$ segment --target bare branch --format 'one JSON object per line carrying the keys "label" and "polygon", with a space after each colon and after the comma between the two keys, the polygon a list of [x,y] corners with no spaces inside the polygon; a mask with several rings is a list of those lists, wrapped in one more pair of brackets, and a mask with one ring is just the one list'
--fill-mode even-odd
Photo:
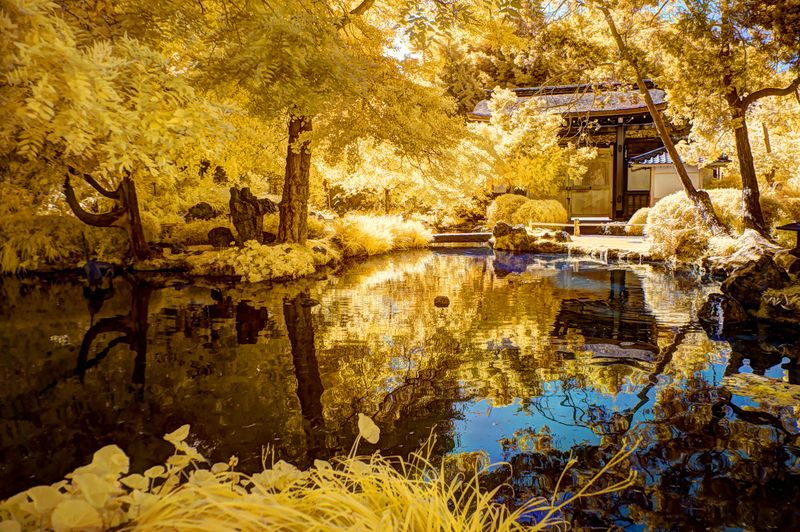
{"label": "bare branch", "polygon": [[67,175],[64,182],[64,193],[68,204],[77,218],[88,225],[99,227],[110,227],[126,213],[124,208],[118,207],[106,213],[96,214],[85,211],[81,206],[75,195],[74,189],[71,185],[69,175]]}
{"label": "bare branch", "polygon": [[85,173],[79,174],[72,166],[68,166],[68,170],[71,175],[83,177],[84,181],[102,195],[108,198],[116,200],[120,200],[119,190],[110,191],[104,187],[90,175]]}
{"label": "bare branch", "polygon": [[797,92],[800,87],[800,76],[797,76],[787,87],[781,88],[769,87],[760,89],[745,96],[741,101],[742,106],[746,110],[749,106],[751,104],[757,100],[765,97],[774,96],[786,96]]}

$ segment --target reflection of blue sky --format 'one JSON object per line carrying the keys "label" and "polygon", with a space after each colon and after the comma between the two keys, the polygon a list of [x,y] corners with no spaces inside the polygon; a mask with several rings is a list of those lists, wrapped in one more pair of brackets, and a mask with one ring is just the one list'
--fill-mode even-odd
{"label": "reflection of blue sky", "polygon": [[[613,395],[607,394],[591,388],[574,388],[564,391],[561,380],[544,383],[545,392],[542,396],[531,398],[528,405],[523,404],[522,399],[516,398],[508,406],[494,407],[485,398],[463,404],[462,417],[454,423],[455,452],[486,450],[494,462],[504,458],[500,440],[513,437],[515,432],[529,430],[538,432],[546,425],[551,432],[553,447],[565,451],[579,444],[598,445],[601,437],[593,431],[590,410],[594,413],[596,429],[600,433],[599,422],[610,422],[613,414],[618,413],[623,416],[633,413],[630,423],[631,427],[653,420],[653,404],[659,389],[668,386],[685,387],[685,383],[659,376],[656,385],[647,391],[645,403],[638,395],[645,388],[630,386],[623,392]],[[711,385],[719,385],[724,376],[727,360],[709,363],[706,368],[699,372],[698,376]],[[751,406],[756,405],[748,398],[734,395],[731,401],[740,406]]]}

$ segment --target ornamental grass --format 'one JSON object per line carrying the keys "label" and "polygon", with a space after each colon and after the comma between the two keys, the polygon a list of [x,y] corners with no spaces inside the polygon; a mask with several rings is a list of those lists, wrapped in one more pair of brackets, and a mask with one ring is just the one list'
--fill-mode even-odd
{"label": "ornamental grass", "polygon": [[[499,488],[483,490],[478,479],[486,469],[480,465],[469,471],[448,475],[444,466],[436,467],[430,462],[433,438],[410,458],[355,455],[361,438],[377,443],[379,429],[368,417],[359,415],[359,435],[349,456],[326,461],[317,460],[306,472],[280,460],[267,467],[265,455],[263,472],[250,475],[234,471],[236,460],[210,465],[186,440],[190,433],[188,424],[165,437],[176,449],[163,466],[156,466],[140,474],[128,474],[128,457],[116,446],[107,446],[96,453],[92,463],[73,472],[61,483],[29,489],[0,504],[0,530],[41,529],[60,530],[98,530],[112,528],[120,530],[242,531],[257,530],[318,531],[484,531],[541,530],[565,523],[563,510],[577,499],[621,490],[633,484],[635,473],[631,472],[622,480],[602,488],[595,485],[604,473],[623,464],[633,449],[625,447],[579,490],[568,496],[531,499],[512,509],[495,501]],[[575,462],[570,460],[561,478]]]}

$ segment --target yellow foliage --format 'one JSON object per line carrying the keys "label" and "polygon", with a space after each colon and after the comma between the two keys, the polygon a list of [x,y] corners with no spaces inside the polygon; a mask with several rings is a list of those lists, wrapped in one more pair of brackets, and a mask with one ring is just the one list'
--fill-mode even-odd
{"label": "yellow foliage", "polygon": [[208,232],[215,227],[226,227],[234,231],[233,227],[227,216],[215,218],[210,220],[194,220],[187,222],[181,223],[172,228],[170,235],[165,239],[166,243],[188,245],[200,245],[208,243]]}
{"label": "yellow foliage", "polygon": [[[500,486],[490,491],[481,487],[480,476],[489,468],[478,465],[448,476],[444,465],[438,469],[429,462],[434,440],[409,457],[356,456],[357,445],[349,456],[328,461],[318,460],[305,472],[281,460],[253,475],[235,472],[236,459],[211,465],[186,441],[190,428],[187,424],[164,438],[176,449],[164,466],[149,469],[146,475],[128,474],[128,457],[116,446],[107,446],[96,453],[90,472],[76,471],[52,486],[38,486],[14,496],[0,504],[0,515],[6,528],[51,528],[55,530],[104,529],[122,527],[134,530],[320,530],[395,530],[399,531],[448,530],[464,532],[541,530],[562,523],[561,509],[579,499],[617,491],[632,486],[637,474],[630,470],[627,477],[604,488],[593,487],[604,473],[623,464],[633,450],[625,446],[594,476],[584,480],[582,490],[557,502],[557,492],[550,500],[540,497],[529,499],[513,511],[496,500]],[[359,438],[378,441],[379,429],[367,416],[359,415]],[[520,523],[524,516],[540,515],[537,523],[527,526]],[[114,457],[114,461],[97,460],[100,454]],[[577,463],[571,458],[564,473]]]}
{"label": "yellow foliage", "polygon": [[399,216],[383,216],[352,214],[333,221],[334,240],[342,249],[345,257],[354,256],[375,255],[394,250],[407,249],[426,247],[432,239],[431,232],[420,221],[406,220]]}
{"label": "yellow foliage", "polygon": [[315,273],[315,267],[333,262],[339,259],[338,253],[323,241],[308,241],[306,245],[292,244],[263,245],[254,241],[247,241],[243,248],[233,248],[191,256],[187,259],[193,273],[199,275],[232,275],[241,276],[244,281],[253,282],[294,279]]}
{"label": "yellow foliage", "polygon": [[525,202],[513,213],[512,218],[513,223],[528,225],[538,223],[566,223],[568,220],[568,214],[566,210],[560,202],[552,199],[542,200],[536,200],[532,199]]}
{"label": "yellow foliage", "polygon": [[515,194],[505,194],[498,197],[491,202],[487,210],[487,223],[492,226],[499,221],[504,221],[508,223],[512,223],[515,212],[524,204],[528,201],[526,197]]}
{"label": "yellow foliage", "polygon": [[628,221],[625,227],[625,233],[631,235],[636,235],[640,236],[644,234],[645,227],[639,224],[647,224],[647,217],[650,209],[648,207],[644,207],[635,212]]}
{"label": "yellow foliage", "polygon": [[[647,218],[647,234],[651,239],[653,257],[664,259],[675,257],[686,260],[701,257],[708,249],[712,236],[710,232],[698,217],[696,210],[684,193],[680,191],[661,199],[649,210]],[[713,189],[707,191],[721,222],[730,228],[736,236],[742,234],[743,230],[741,189]],[[797,218],[800,213],[800,201],[788,198],[780,198],[765,194],[761,199],[761,205],[767,227],[773,228],[777,225]],[[786,245],[789,244],[789,236],[778,234],[778,238]],[[717,242],[715,253],[726,246]]]}
{"label": "yellow foliage", "polygon": [[[48,265],[57,268],[72,268],[80,266],[87,258],[95,257],[105,260],[121,257],[127,247],[127,239],[123,230],[114,228],[100,228],[87,226],[72,216],[19,214],[2,217],[0,224],[0,273],[9,273],[40,269]],[[150,226],[149,231],[153,231],[154,227]]]}

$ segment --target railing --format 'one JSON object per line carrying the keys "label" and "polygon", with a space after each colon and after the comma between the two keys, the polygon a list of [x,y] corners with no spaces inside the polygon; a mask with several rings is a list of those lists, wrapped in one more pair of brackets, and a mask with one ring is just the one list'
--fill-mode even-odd
{"label": "railing", "polygon": [[[573,236],[581,236],[581,227],[607,227],[612,225],[619,228],[634,227],[643,227],[647,224],[626,224],[610,222],[581,222],[578,218],[571,223],[534,222],[526,225],[539,227],[572,228],[573,232]],[[433,243],[487,243],[492,236],[492,232],[473,232],[471,233],[441,233],[433,235]]]}

